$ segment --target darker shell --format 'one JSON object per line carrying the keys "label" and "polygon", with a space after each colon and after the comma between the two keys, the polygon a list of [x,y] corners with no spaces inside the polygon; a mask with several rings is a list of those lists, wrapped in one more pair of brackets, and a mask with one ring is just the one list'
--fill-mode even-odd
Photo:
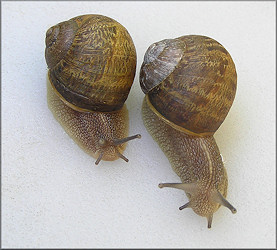
{"label": "darker shell", "polygon": [[127,31],[121,24],[110,18],[99,15],[86,15],[73,18],[68,21],[58,24],[47,31],[46,38],[46,59],[49,69],[49,77],[52,84],[59,96],[78,110],[97,111],[114,111],[120,109],[123,105],[128,96],[135,75],[136,65],[136,51],[132,39]]}
{"label": "darker shell", "polygon": [[[176,45],[176,40],[184,44],[178,63],[176,63],[177,54],[173,56],[173,61],[171,56],[159,58],[159,54],[154,61],[144,60],[141,68],[140,77],[140,81],[143,91],[148,94],[150,102],[160,114],[173,123],[197,134],[214,133],[224,120],[233,102],[235,96],[237,77],[234,63],[230,55],[224,47],[216,41],[210,38],[202,36],[191,35],[177,38],[173,40]],[[153,62],[158,66],[168,64],[168,69],[162,71],[169,74],[161,76],[158,84],[156,80],[157,71],[161,71],[161,68],[152,67]],[[147,52],[152,54],[151,45]],[[149,58],[146,54],[145,58]],[[159,63],[162,59],[163,63]],[[163,52],[158,52],[162,55]]]}

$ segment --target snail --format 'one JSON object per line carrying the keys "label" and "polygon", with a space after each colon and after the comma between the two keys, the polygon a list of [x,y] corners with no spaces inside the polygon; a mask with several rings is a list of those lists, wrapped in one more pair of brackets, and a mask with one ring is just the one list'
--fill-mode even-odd
{"label": "snail", "polygon": [[46,41],[45,58],[49,69],[48,74],[47,92],[48,106],[56,119],[73,140],[87,153],[96,159],[96,166],[102,160],[111,161],[121,158],[127,162],[127,158],[122,154],[126,147],[126,142],[136,138],[141,138],[140,134],[128,137],[128,111],[124,103],[127,98],[134,79],[136,68],[136,51],[131,37],[128,32],[120,23],[106,16],[90,14],[78,16],[49,28],[46,33]]}
{"label": "snail", "polygon": [[211,228],[213,215],[221,205],[230,209],[232,213],[236,213],[236,209],[226,200],[228,181],[226,172],[219,149],[213,136],[227,115],[235,97],[237,82],[237,76],[234,63],[230,55],[224,47],[212,38],[196,35],[189,35],[173,39],[166,39],[151,45],[146,51],[140,72],[140,83],[142,90],[145,94],[142,105],[142,116],[144,124],[147,130],[160,147],[167,157],[174,171],[181,178],[181,183],[160,183],[159,188],[168,187],[184,190],[188,198],[189,202],[179,208],[181,210],[185,208],[192,208],[195,213],[208,219],[208,228]]}

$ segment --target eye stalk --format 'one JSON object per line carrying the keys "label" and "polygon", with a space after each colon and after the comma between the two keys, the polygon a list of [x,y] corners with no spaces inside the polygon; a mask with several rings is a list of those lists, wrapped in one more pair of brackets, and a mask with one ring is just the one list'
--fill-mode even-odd
{"label": "eye stalk", "polygon": [[[197,198],[195,198],[179,208],[179,210],[182,210],[186,208],[193,208],[193,210],[198,210],[202,211],[204,209],[202,208],[198,209],[198,205],[195,201],[199,200],[199,196],[202,200],[203,193],[199,192],[199,188],[196,183],[162,183],[158,184],[159,188],[168,187],[184,190],[185,192],[189,192],[193,197],[198,196],[198,200]],[[204,210],[212,210],[215,204],[218,204],[227,207],[234,214],[238,211],[223,197],[223,195],[217,190],[210,192],[209,199],[209,203],[207,203],[207,207],[209,204],[212,208],[207,208]],[[205,214],[197,213],[202,216],[206,216],[208,221],[208,228],[211,228],[212,221],[213,217],[213,213],[216,211],[212,211],[214,212],[212,213],[207,216]]]}
{"label": "eye stalk", "polygon": [[224,198],[220,192],[216,190],[217,191],[212,192],[211,196],[210,197],[212,201],[217,203],[227,208],[234,214],[237,212],[236,208],[235,208]]}
{"label": "eye stalk", "polygon": [[101,148],[100,153],[95,163],[95,165],[98,165],[102,158],[103,158],[105,149],[110,146],[114,147],[115,152],[117,156],[127,162],[130,161],[124,155],[120,153],[117,147],[118,146],[131,140],[136,139],[140,139],[141,137],[140,133],[135,135],[131,136],[120,139],[116,139],[112,141],[108,141],[107,139],[101,138],[99,139],[98,143]]}

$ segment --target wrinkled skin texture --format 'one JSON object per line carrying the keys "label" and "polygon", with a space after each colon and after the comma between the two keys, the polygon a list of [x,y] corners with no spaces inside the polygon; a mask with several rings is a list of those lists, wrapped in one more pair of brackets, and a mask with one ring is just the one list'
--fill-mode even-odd
{"label": "wrinkled skin texture", "polygon": [[48,80],[47,86],[48,92],[47,94],[48,106],[56,119],[73,140],[88,154],[97,159],[102,151],[104,152],[102,160],[112,161],[119,158],[117,151],[123,154],[126,144],[114,146],[110,145],[101,145],[101,140],[104,139],[110,142],[116,139],[127,137],[128,133],[128,111],[125,104],[121,110],[112,113],[94,112],[79,112],[68,107],[56,94]]}
{"label": "wrinkled skin texture", "polygon": [[[189,206],[197,214],[207,218],[209,223],[208,226],[211,227],[212,216],[217,211],[220,206],[219,200],[221,196],[225,198],[227,194],[228,181],[227,176],[218,147],[213,136],[200,137],[188,135],[171,127],[170,125],[165,122],[149,108],[146,98],[144,98],[142,109],[142,115],[145,127],[150,134],[157,143],[168,158],[171,165],[176,174],[178,175],[185,186],[179,184],[175,185],[160,184],[160,187],[172,187],[182,189],[185,191],[189,199]],[[218,198],[218,192],[221,194]]]}

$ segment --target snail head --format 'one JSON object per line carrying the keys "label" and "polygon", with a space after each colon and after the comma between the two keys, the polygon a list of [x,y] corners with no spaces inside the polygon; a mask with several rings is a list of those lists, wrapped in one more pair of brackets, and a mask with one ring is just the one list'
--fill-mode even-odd
{"label": "snail head", "polygon": [[160,183],[159,186],[160,188],[167,187],[175,188],[184,190],[187,194],[190,200],[189,202],[179,208],[179,210],[183,210],[185,208],[192,208],[195,213],[203,217],[206,217],[208,221],[208,228],[211,228],[212,221],[213,215],[218,209],[221,205],[227,207],[232,213],[236,213],[237,211],[223,196],[218,190],[200,191],[204,189],[201,188],[199,183]]}

